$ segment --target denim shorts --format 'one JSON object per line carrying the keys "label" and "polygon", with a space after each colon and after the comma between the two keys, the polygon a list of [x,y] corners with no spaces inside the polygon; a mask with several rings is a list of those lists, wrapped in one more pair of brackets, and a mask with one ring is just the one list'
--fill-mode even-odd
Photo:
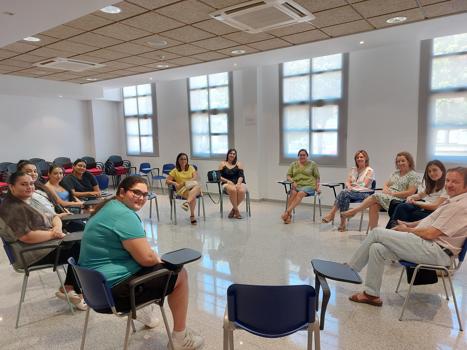
{"label": "denim shorts", "polygon": [[309,196],[313,196],[315,193],[315,189],[313,187],[309,186],[297,186],[296,189],[297,192],[304,192]]}

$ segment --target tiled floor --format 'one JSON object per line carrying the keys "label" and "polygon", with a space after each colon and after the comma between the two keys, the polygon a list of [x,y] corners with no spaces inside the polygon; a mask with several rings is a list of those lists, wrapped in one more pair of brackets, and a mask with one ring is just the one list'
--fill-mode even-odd
{"label": "tiled floor", "polygon": [[[222,319],[224,313],[227,287],[233,282],[263,284],[304,284],[315,283],[309,260],[317,258],[346,262],[364,238],[364,234],[357,231],[341,233],[329,225],[312,224],[310,206],[298,207],[296,221],[289,225],[282,224],[280,218],[283,205],[279,203],[252,202],[253,218],[238,220],[219,217],[218,208],[206,198],[207,219],[194,228],[189,224],[187,214],[178,210],[179,225],[170,224],[167,196],[159,196],[161,221],[144,219],[148,238],[156,250],[162,253],[188,246],[203,252],[202,260],[188,265],[190,288],[189,325],[204,336],[206,341],[205,350],[222,350]],[[326,328],[321,333],[321,345],[324,349],[467,349],[467,336],[459,332],[452,300],[448,304],[443,296],[442,285],[418,287],[410,304],[403,322],[397,321],[404,298],[394,293],[400,270],[399,266],[390,264],[385,271],[382,294],[385,305],[381,308],[351,303],[347,298],[353,292],[359,290],[358,286],[330,281],[332,294],[326,319]],[[0,349],[79,349],[84,312],[69,313],[65,304],[53,296],[58,283],[54,273],[39,272],[31,275],[19,329],[14,328],[16,311],[22,279],[8,264],[5,254],[0,253]],[[126,321],[114,317],[92,313],[86,349],[121,349]],[[282,349],[306,349],[306,334],[301,332],[283,339],[261,339],[237,330],[235,334],[236,349]],[[130,349],[166,349],[167,339],[162,325],[154,330],[144,330],[137,323],[138,331],[130,340]],[[464,267],[454,275],[454,283],[463,319],[467,320],[467,279]],[[148,218],[149,204],[141,213],[143,218]],[[354,219],[349,228],[356,230],[359,220]],[[406,292],[406,284],[403,284],[402,292]]]}

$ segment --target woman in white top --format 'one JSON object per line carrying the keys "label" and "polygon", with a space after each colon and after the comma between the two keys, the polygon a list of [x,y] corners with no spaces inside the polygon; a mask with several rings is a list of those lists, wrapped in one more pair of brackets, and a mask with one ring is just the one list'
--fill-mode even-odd
{"label": "woman in white top", "polygon": [[418,221],[428,216],[440,206],[448,197],[444,188],[446,173],[446,169],[443,163],[438,160],[431,160],[426,166],[423,178],[423,182],[424,188],[416,194],[407,197],[406,202],[398,205],[394,211],[386,227],[389,229],[397,225],[397,221],[412,222]]}
{"label": "woman in white top", "polygon": [[[338,194],[333,207],[322,220],[323,223],[328,223],[334,220],[335,215],[338,210],[342,212],[347,211],[351,202],[360,202],[373,193],[371,187],[374,180],[374,171],[369,165],[369,158],[368,153],[364,150],[358,150],[354,156],[355,165],[350,171],[345,184],[345,189]],[[341,221],[338,230],[341,231],[346,231],[346,218],[341,215]]]}

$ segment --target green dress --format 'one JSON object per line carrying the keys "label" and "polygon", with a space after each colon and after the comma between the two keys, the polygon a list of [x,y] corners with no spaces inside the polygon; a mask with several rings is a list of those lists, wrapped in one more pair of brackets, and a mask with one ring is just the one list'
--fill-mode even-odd
{"label": "green dress", "polygon": [[307,161],[304,166],[300,166],[299,161],[294,161],[289,167],[287,174],[287,176],[291,177],[293,181],[297,184],[297,187],[301,188],[306,187],[310,187],[314,190],[316,190],[317,184],[317,180],[320,176],[317,164],[313,161]]}
{"label": "green dress", "polygon": [[[398,170],[393,173],[389,179],[390,184],[389,189],[394,192],[402,192],[408,190],[409,187],[412,186],[418,187],[419,179],[415,171],[412,170],[405,174],[406,175],[401,176]],[[386,210],[388,210],[391,201],[395,199],[400,200],[403,198],[393,196],[380,192],[373,195],[376,199],[379,205]]]}

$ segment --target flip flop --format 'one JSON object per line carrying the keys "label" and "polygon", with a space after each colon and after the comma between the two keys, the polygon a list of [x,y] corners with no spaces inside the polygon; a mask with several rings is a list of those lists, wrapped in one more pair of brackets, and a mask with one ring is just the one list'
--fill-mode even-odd
{"label": "flip flop", "polygon": [[196,225],[197,224],[197,220],[196,220],[195,216],[190,216],[190,222],[192,225]]}
{"label": "flip flop", "polygon": [[364,292],[360,293],[357,293],[349,297],[349,301],[350,300],[357,303],[362,303],[374,306],[380,307],[383,305],[383,301],[378,297],[376,297],[370,296]]}

